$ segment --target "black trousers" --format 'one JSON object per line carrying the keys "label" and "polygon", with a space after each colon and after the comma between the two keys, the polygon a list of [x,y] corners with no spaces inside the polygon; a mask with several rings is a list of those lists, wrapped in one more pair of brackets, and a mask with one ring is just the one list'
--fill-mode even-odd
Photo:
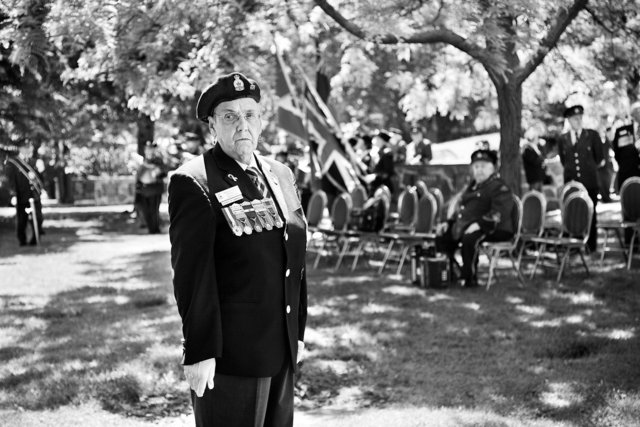
{"label": "black trousers", "polygon": [[216,374],[214,378],[214,390],[206,389],[202,397],[198,398],[192,389],[191,394],[194,414],[197,427],[293,427],[293,405],[294,371],[288,358],[279,373],[272,377],[262,378],[244,377]]}
{"label": "black trousers", "polygon": [[140,194],[138,203],[144,217],[144,219],[150,233],[160,233],[160,218],[159,209],[162,197],[162,194],[156,194],[148,195]]}
{"label": "black trousers", "polygon": [[596,208],[598,200],[599,189],[598,188],[594,189],[588,189],[587,191],[589,196],[593,203],[594,210],[590,228],[590,233],[589,238],[587,242],[587,246],[592,253],[596,251],[597,245],[597,215]]}
{"label": "black trousers", "polygon": [[[30,208],[30,204],[18,203],[16,206],[16,233],[18,240],[21,245],[32,244],[36,244],[35,233],[28,243],[27,240],[26,232],[29,221],[29,217],[26,211],[27,208]],[[38,226],[38,230],[41,235],[42,229],[43,218],[42,211],[42,206],[40,200],[36,200],[35,203],[36,217]]]}
{"label": "black trousers", "polygon": [[488,241],[492,242],[509,240],[514,234],[503,230],[497,230],[493,233],[486,235],[480,230],[471,233],[463,234],[460,239],[455,239],[451,232],[453,227],[449,227],[446,232],[441,235],[436,237],[436,250],[447,255],[453,264],[455,252],[460,246],[463,263],[461,267],[461,278],[467,280],[476,278],[477,270],[477,252],[479,241]]}

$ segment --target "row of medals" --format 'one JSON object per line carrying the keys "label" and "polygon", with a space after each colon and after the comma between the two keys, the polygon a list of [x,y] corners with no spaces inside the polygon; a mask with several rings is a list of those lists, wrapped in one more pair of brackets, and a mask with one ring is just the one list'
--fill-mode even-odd
{"label": "row of medals", "polygon": [[233,233],[237,236],[241,236],[243,233],[249,235],[254,232],[259,232],[272,230],[274,227],[279,228],[283,227],[283,223],[272,198],[265,198],[261,200],[246,201],[241,203],[235,203],[222,209],[225,218],[230,226]]}

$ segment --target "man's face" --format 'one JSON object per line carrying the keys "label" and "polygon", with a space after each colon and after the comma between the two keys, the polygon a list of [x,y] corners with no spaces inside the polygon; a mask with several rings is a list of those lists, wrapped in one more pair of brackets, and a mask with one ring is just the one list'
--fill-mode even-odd
{"label": "man's face", "polygon": [[573,131],[581,130],[582,128],[582,117],[584,117],[580,114],[578,114],[572,116],[568,118],[569,123]]}
{"label": "man's face", "polygon": [[209,126],[218,143],[220,144],[223,151],[232,158],[245,164],[250,164],[252,154],[256,150],[258,141],[262,128],[262,124],[260,116],[261,112],[259,104],[253,98],[241,98],[234,100],[220,103],[215,109],[213,117],[209,117]]}
{"label": "man's face", "polygon": [[421,132],[412,132],[411,135],[411,140],[414,142],[420,142],[423,140],[423,136]]}
{"label": "man's face", "polygon": [[472,162],[471,167],[473,178],[477,183],[482,183],[492,175],[495,171],[495,167],[492,162],[483,160]]}

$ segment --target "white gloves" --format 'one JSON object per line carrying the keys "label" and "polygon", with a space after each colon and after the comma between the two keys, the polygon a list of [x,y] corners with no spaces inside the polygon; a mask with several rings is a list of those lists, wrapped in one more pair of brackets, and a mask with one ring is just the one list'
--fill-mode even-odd
{"label": "white gloves", "polygon": [[183,367],[186,379],[189,384],[191,389],[193,389],[198,397],[202,397],[207,386],[210,390],[214,388],[214,379],[216,363],[215,358],[207,359],[192,365],[186,365]]}
{"label": "white gloves", "polygon": [[[198,397],[202,397],[206,388],[213,389],[216,363],[215,358],[211,358],[191,365],[185,365],[183,366],[185,377],[191,389],[193,389]],[[297,364],[304,358],[305,343],[301,341],[298,341]]]}

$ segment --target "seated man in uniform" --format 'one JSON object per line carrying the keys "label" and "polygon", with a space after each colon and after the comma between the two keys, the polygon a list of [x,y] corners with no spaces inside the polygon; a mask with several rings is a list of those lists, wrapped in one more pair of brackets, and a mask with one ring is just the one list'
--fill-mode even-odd
{"label": "seated man in uniform", "polygon": [[476,274],[476,253],[479,242],[484,241],[502,241],[509,240],[514,234],[511,219],[511,214],[514,204],[511,190],[496,172],[497,154],[494,150],[480,149],[472,153],[471,160],[472,180],[461,194],[455,213],[437,227],[436,247],[438,251],[445,253],[449,258],[453,277],[455,264],[454,255],[456,250],[461,243],[462,258],[461,277],[464,281],[464,286],[469,288],[478,286]]}

